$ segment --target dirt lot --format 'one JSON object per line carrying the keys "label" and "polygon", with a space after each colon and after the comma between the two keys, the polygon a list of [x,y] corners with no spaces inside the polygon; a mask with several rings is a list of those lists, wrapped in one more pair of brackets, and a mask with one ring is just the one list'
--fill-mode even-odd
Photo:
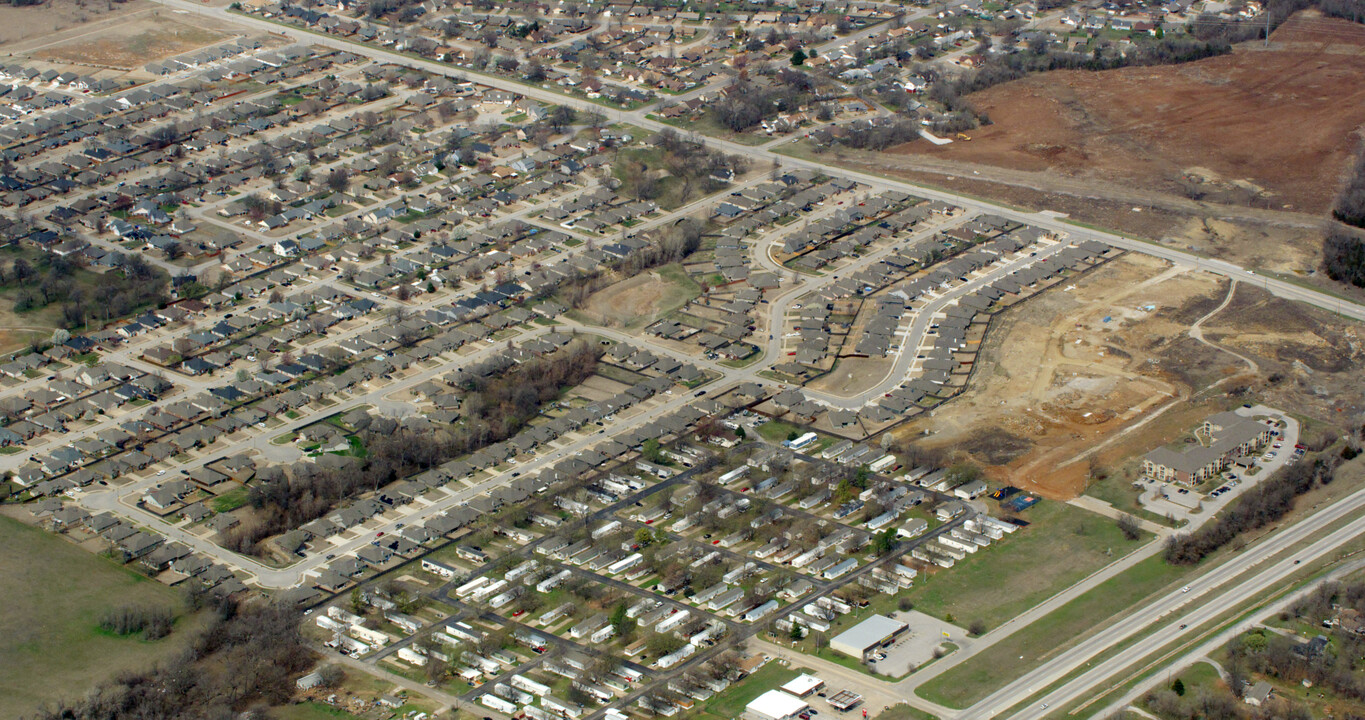
{"label": "dirt lot", "polygon": [[811,389],[843,396],[855,395],[877,385],[892,368],[892,358],[850,358],[840,358],[837,365],[831,372],[807,384]]}
{"label": "dirt lot", "polygon": [[[1208,199],[1240,205],[1265,194],[1259,206],[1319,213],[1328,209],[1359,140],[1353,136],[1365,119],[1365,26],[1319,18],[1297,19],[1278,30],[1268,51],[1256,42],[1239,46],[1232,54],[1182,65],[1096,72],[1068,71],[1038,74],[972,95],[969,100],[996,123],[972,132],[973,141],[937,146],[919,141],[901,147],[902,152],[1030,171],[1045,170],[1065,176],[1114,182],[1181,195],[1191,184]],[[1320,27],[1329,27],[1337,45],[1307,42]]]}
{"label": "dirt lot", "polygon": [[[1211,275],[1175,269],[1149,256],[1128,254],[1071,284],[1060,286],[1003,313],[995,322],[970,388],[961,396],[896,433],[907,438],[929,436],[920,442],[979,461],[992,478],[1060,499],[1071,498],[1085,489],[1093,466],[1087,451],[1094,450],[1094,467],[1114,468],[1137,454],[1175,438],[1211,412],[1254,400],[1289,409],[1321,422],[1342,424],[1365,409],[1365,389],[1356,376],[1365,354],[1359,327],[1298,304],[1281,301],[1246,283],[1239,284],[1227,306],[1218,311],[1228,293],[1228,282]],[[1189,334],[1190,326],[1216,310],[1201,326],[1206,344]]]}
{"label": "dirt lot", "polygon": [[207,28],[201,23],[187,18],[183,21],[177,16],[161,13],[154,15],[143,14],[125,21],[102,26],[62,42],[37,49],[29,55],[33,58],[52,62],[131,70],[140,68],[149,62],[176,55],[227,39],[231,34]]}
{"label": "dirt lot", "polygon": [[614,284],[592,295],[583,310],[590,321],[611,327],[641,327],[684,305],[699,293],[699,287],[679,265],[674,264],[641,274]]}
{"label": "dirt lot", "polygon": [[41,5],[16,7],[6,4],[0,7],[0,44],[6,45],[6,52],[15,52],[55,41],[150,12],[154,5],[143,0],[122,3],[69,0],[49,0]]}

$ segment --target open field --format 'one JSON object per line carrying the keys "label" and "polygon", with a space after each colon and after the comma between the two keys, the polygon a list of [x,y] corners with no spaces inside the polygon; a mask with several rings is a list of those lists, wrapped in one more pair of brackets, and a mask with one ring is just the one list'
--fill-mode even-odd
{"label": "open field", "polygon": [[641,327],[682,306],[700,294],[700,288],[678,263],[667,265],[612,285],[592,295],[583,310],[588,317],[599,323],[613,327]]}
{"label": "open field", "polygon": [[49,0],[40,5],[14,6],[7,3],[0,7],[0,42],[11,52],[44,45],[90,32],[121,22],[129,18],[148,14],[156,6],[144,0],[134,0],[122,3],[92,3],[73,0]]}
{"label": "open field", "polygon": [[149,62],[172,56],[227,39],[229,34],[208,29],[199,24],[189,24],[165,15],[141,17],[134,21],[113,24],[95,33],[79,35],[69,41],[44,47],[31,53],[32,58],[61,63],[82,64],[131,70],[140,68]]}
{"label": "open field", "polygon": [[1171,584],[1193,569],[1168,566],[1160,556],[1154,556],[1100,585],[1035,622],[1003,639],[986,652],[976,655],[925,684],[918,692],[922,697],[950,707],[966,707],[976,702],[1045,661],[1091,631],[1096,626],[1158,590]]}
{"label": "open field", "polygon": [[1121,184],[1245,205],[1254,198],[1260,206],[1311,212],[1325,212],[1335,194],[1357,142],[1351,135],[1365,119],[1365,52],[1365,27],[1342,21],[1317,18],[1312,25],[1331,24],[1336,44],[1346,46],[1344,53],[1302,41],[1292,21],[1275,33],[1276,43],[1264,50],[1259,42],[1242,44],[1232,54],[1174,66],[1125,68],[1106,72],[1062,71],[1035,75],[974,94],[968,99],[996,123],[972,131],[972,141],[939,146],[917,141],[902,147],[901,152]]}
{"label": "open field", "polygon": [[1113,521],[1063,503],[1043,502],[1021,515],[1031,525],[956,564],[952,569],[934,571],[917,587],[908,593],[917,610],[963,625],[979,620],[992,628],[1072,584],[1135,548],[1142,541],[1126,541]]}
{"label": "open field", "polygon": [[768,690],[777,688],[801,674],[803,670],[790,668],[774,662],[770,662],[740,682],[711,698],[703,707],[698,716],[699,720],[711,720],[717,718],[723,720],[743,716],[747,704]]}
{"label": "open field", "polygon": [[6,517],[0,517],[0,578],[0,603],[6,610],[0,617],[0,684],[0,716],[13,718],[32,711],[43,703],[82,695],[86,690],[125,671],[144,669],[175,656],[196,633],[196,622],[181,617],[170,637],[149,643],[136,636],[121,637],[104,632],[98,627],[100,615],[108,609],[128,605],[180,608],[181,601],[177,592],[77,547],[60,538]]}
{"label": "open field", "polygon": [[807,384],[810,389],[847,396],[855,395],[877,385],[893,367],[893,358],[880,357],[872,358],[862,358],[846,357],[840,359],[835,367],[827,374]]}

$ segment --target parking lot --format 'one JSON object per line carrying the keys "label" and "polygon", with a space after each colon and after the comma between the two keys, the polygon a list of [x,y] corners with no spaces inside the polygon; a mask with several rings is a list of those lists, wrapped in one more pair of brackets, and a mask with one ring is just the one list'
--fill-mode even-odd
{"label": "parking lot", "polygon": [[951,642],[960,648],[968,643],[966,630],[921,612],[910,611],[893,613],[892,617],[908,624],[910,629],[890,647],[874,655],[870,663],[877,673],[894,677],[899,677],[934,659],[934,651],[945,643]]}

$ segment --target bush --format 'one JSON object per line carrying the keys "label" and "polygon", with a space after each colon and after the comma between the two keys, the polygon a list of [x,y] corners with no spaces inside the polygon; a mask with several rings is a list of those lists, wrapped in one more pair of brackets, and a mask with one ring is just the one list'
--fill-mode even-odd
{"label": "bush", "polygon": [[1358,227],[1365,227],[1365,150],[1358,156],[1351,175],[1339,196],[1332,214],[1341,222]]}
{"label": "bush", "polygon": [[127,606],[106,611],[100,620],[99,625],[102,630],[123,636],[132,635],[141,632],[147,640],[155,640],[164,637],[170,633],[173,622],[173,614],[168,608],[153,608],[137,606]]}
{"label": "bush", "polygon": [[[1365,288],[1365,241],[1344,232],[1331,232],[1323,241],[1323,269],[1331,279]],[[1365,206],[1362,207],[1361,221],[1365,223]]]}

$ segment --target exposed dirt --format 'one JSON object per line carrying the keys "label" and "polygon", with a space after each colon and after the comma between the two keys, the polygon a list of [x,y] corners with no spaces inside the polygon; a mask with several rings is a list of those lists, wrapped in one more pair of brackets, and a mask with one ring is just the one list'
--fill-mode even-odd
{"label": "exposed dirt", "polygon": [[[1118,467],[1144,451],[1168,442],[1210,413],[1254,400],[1286,409],[1320,422],[1343,427],[1365,419],[1365,383],[1359,382],[1365,347],[1359,326],[1313,308],[1275,298],[1247,282],[1238,284],[1228,305],[1212,315],[1228,296],[1229,282],[1209,274],[1170,268],[1164,261],[1130,253],[1068,286],[1057,287],[1002,314],[988,338],[976,376],[964,395],[909,424],[897,434],[982,463],[990,477],[1058,499],[1072,498],[1086,487],[1092,467]],[[1201,326],[1207,345],[1189,334],[1191,325],[1208,316]]]}
{"label": "exposed dirt", "polygon": [[845,397],[858,394],[878,384],[892,367],[893,363],[891,358],[850,358],[840,358],[837,366],[829,373],[807,384],[812,389]]}
{"label": "exposed dirt", "polygon": [[131,70],[140,68],[149,62],[180,54],[227,39],[229,35],[162,15],[151,17],[144,15],[133,20],[108,26],[98,31],[77,36],[68,42],[44,47],[31,53],[31,57],[52,62]]}
{"label": "exposed dirt", "polygon": [[[939,146],[917,141],[901,147],[899,152],[1107,182],[1224,202],[1320,213],[1330,206],[1359,140],[1355,135],[1365,119],[1365,53],[1350,51],[1365,46],[1365,26],[1313,16],[1284,25],[1269,50],[1254,42],[1237,47],[1232,54],[1182,65],[1094,72],[1064,71],[1034,75],[971,95],[970,101],[996,123],[972,132],[973,141]],[[1330,32],[1334,47],[1304,41]]]}
{"label": "exposed dirt", "polygon": [[73,0],[49,0],[40,5],[16,7],[6,4],[0,7],[0,45],[4,45],[7,52],[19,52],[32,46],[44,44],[100,27],[115,19],[121,19],[149,12],[153,5],[143,0],[124,2]]}
{"label": "exposed dirt", "polygon": [[[1162,366],[1163,338],[1178,337],[1185,327],[1165,317],[1192,300],[1221,297],[1219,281],[1206,274],[1172,270],[1164,261],[1130,253],[1070,284],[1057,287],[1001,314],[989,335],[976,373],[966,393],[903,430],[908,438],[932,432],[924,443],[966,455],[986,466],[990,477],[1058,499],[1072,498],[1084,489],[1088,465],[1069,460],[1120,432],[1153,410],[1190,391]],[[1212,356],[1219,352],[1201,345]]]}
{"label": "exposed dirt", "polygon": [[635,326],[646,324],[679,307],[695,296],[696,286],[678,276],[683,272],[680,266],[670,266],[660,270],[650,271],[616,283],[593,294],[583,308],[583,313],[593,322],[612,327]]}

